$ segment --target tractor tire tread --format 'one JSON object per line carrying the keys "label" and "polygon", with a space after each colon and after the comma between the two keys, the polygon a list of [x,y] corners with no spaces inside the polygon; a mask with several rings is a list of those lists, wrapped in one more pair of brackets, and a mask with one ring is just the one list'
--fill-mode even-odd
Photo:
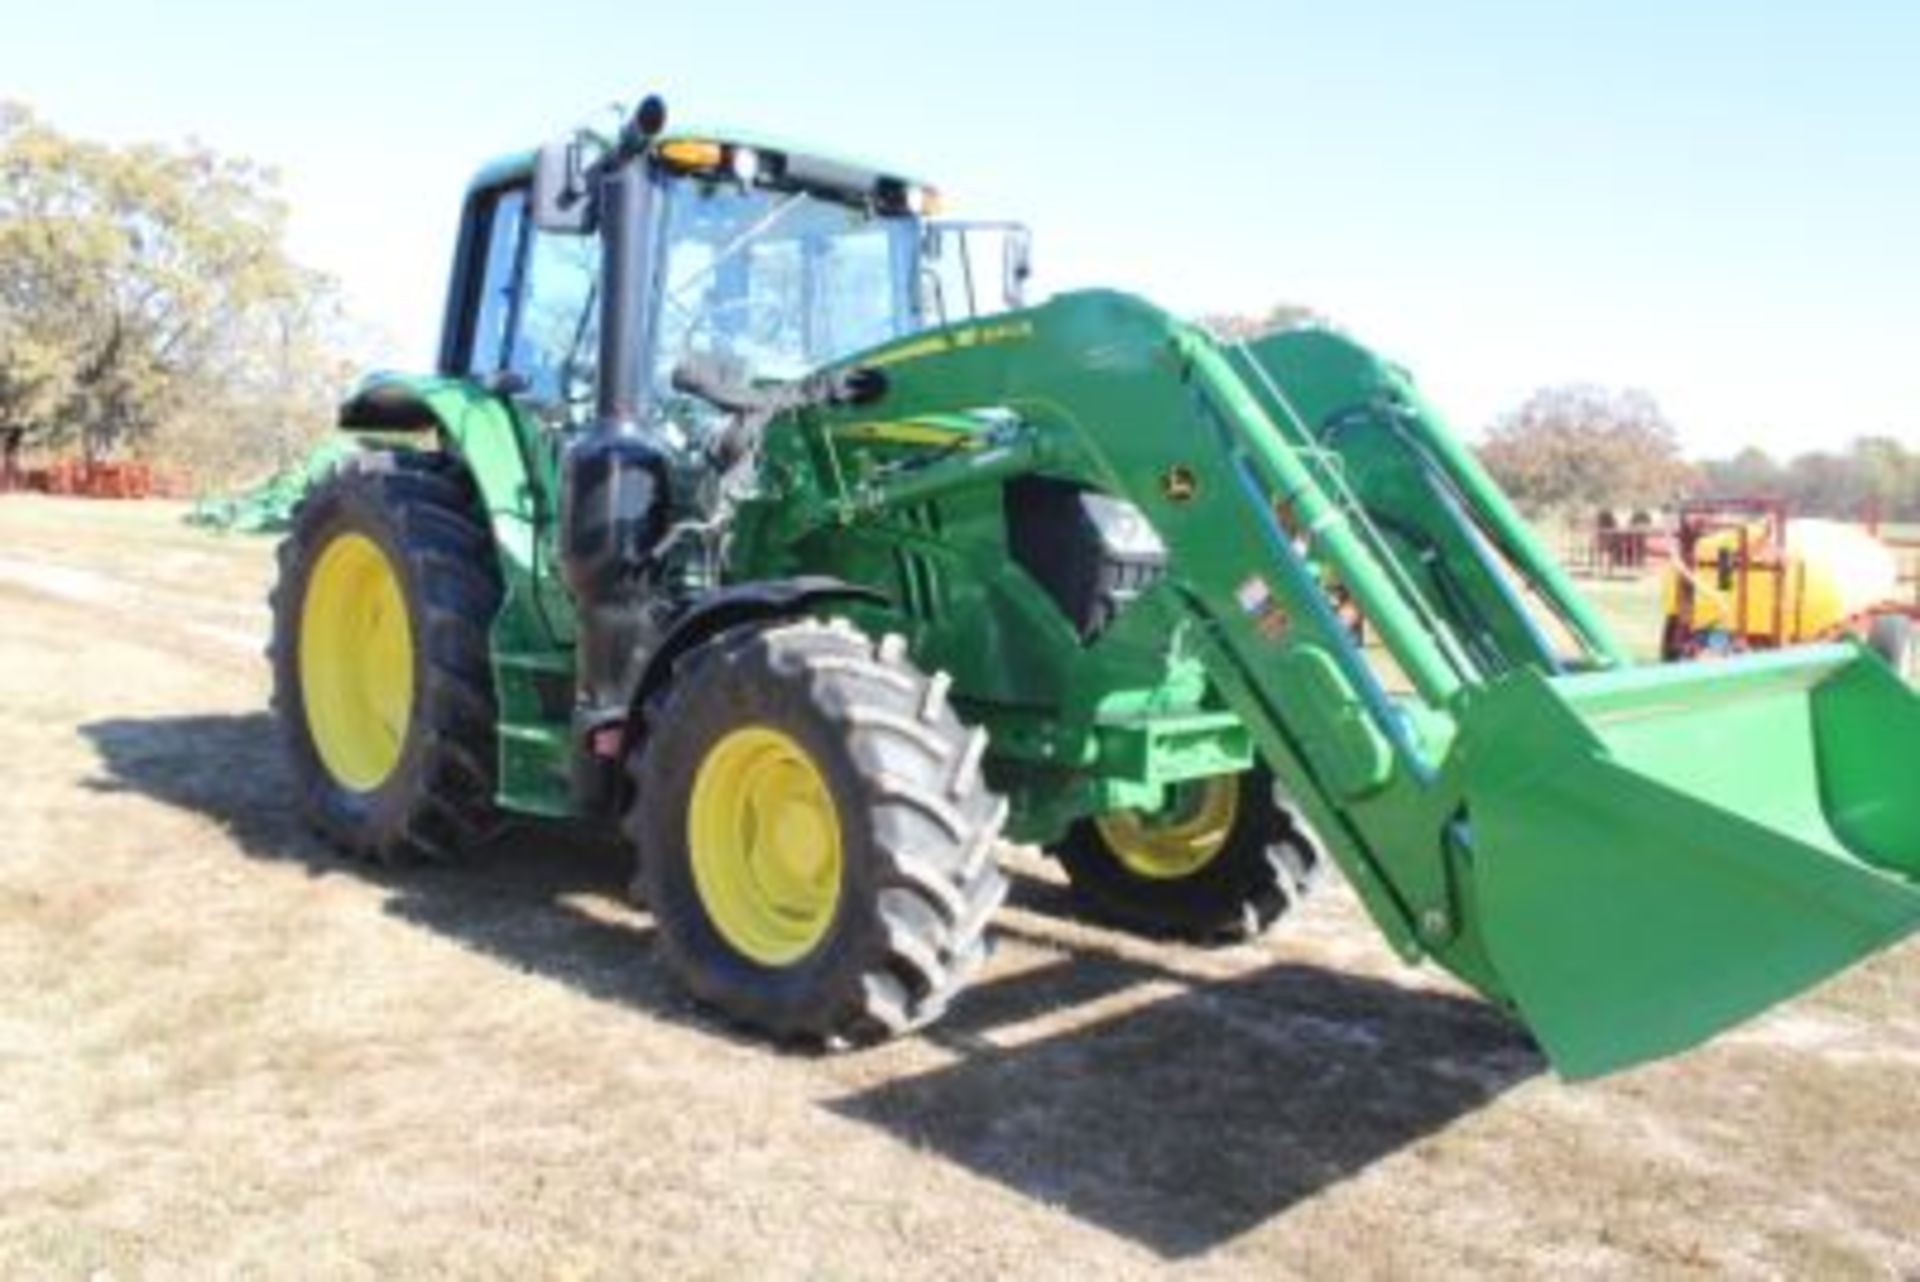
{"label": "tractor tire tread", "polygon": [[[835,1048],[862,1047],[918,1028],[943,1013],[986,955],[988,923],[1007,892],[1007,880],[989,857],[1007,810],[975,768],[968,784],[956,768],[966,760],[976,733],[961,722],[945,698],[945,683],[914,668],[902,641],[874,640],[844,621],[805,619],[734,626],[677,659],[670,679],[642,711],[642,739],[629,758],[630,799],[624,825],[638,855],[637,891],[655,912],[661,955],[695,998],[739,1024],[779,1037]],[[788,970],[807,969],[801,978],[757,967],[728,949],[704,914],[685,864],[684,812],[698,758],[733,722],[729,701],[773,686],[802,701],[836,751],[827,767],[852,849],[863,852],[863,875],[849,871],[838,917],[829,937]]]}
{"label": "tractor tire tread", "polygon": [[1079,820],[1063,840],[1048,849],[1066,869],[1073,894],[1091,918],[1137,934],[1204,944],[1241,944],[1265,934],[1298,905],[1312,889],[1328,859],[1298,809],[1275,793],[1267,770],[1257,766],[1242,777],[1243,796],[1226,847],[1200,870],[1178,879],[1155,880],[1132,872],[1113,855],[1092,820]]}
{"label": "tractor tire tread", "polygon": [[[347,855],[387,864],[451,862],[496,831],[504,819],[496,808],[496,717],[488,635],[503,592],[493,544],[472,482],[456,458],[408,451],[370,450],[346,459],[313,486],[295,509],[292,527],[276,549],[277,579],[267,598],[275,626],[266,652],[274,673],[273,709],[280,723],[282,742],[299,776],[303,816],[324,840]],[[351,793],[330,778],[311,744],[300,693],[297,645],[305,579],[327,538],[348,528],[380,541],[400,574],[415,629],[416,691],[408,738],[393,776],[369,793]]]}

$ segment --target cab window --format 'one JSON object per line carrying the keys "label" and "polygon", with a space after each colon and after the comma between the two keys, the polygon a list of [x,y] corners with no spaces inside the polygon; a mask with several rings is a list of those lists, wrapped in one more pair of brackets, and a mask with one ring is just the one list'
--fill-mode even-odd
{"label": "cab window", "polygon": [[598,236],[543,233],[535,229],[528,245],[511,342],[509,367],[525,379],[524,399],[550,425],[578,425],[592,413],[598,361],[598,299],[601,248]]}
{"label": "cab window", "polygon": [[874,216],[869,211],[806,193],[750,190],[678,180],[667,187],[661,293],[656,301],[654,388],[670,399],[671,373],[680,362],[696,355],[721,363],[740,382],[794,378],[822,365],[897,337],[913,328],[912,297],[915,224],[908,218]]}
{"label": "cab window", "polygon": [[526,192],[522,189],[509,189],[496,195],[484,215],[487,228],[476,291],[473,297],[473,320],[468,341],[464,372],[474,376],[490,375],[504,367],[517,283],[519,256],[525,220]]}

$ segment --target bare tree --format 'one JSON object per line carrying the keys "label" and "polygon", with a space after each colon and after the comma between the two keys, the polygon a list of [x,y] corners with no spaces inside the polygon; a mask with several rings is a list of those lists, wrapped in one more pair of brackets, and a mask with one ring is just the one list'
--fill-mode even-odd
{"label": "bare tree", "polygon": [[1676,432],[1652,396],[1644,391],[1610,389],[1589,385],[1569,385],[1542,389],[1494,425],[1480,451],[1484,463],[1520,506],[1532,513],[1606,506],[1652,507],[1670,501],[1686,487],[1690,471],[1680,456]]}

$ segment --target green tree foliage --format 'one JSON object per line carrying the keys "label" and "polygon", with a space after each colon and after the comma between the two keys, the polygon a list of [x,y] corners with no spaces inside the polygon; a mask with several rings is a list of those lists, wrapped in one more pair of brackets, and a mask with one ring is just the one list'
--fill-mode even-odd
{"label": "green tree foliage", "polygon": [[199,147],[112,146],[65,136],[20,104],[0,103],[0,427],[11,444],[81,450],[92,459],[132,452],[224,472],[286,463],[318,432],[346,371],[338,355],[341,321],[332,284],[291,261],[284,245],[286,214],[271,171]]}
{"label": "green tree foliage", "polygon": [[1542,389],[1493,426],[1479,452],[1484,463],[1519,506],[1530,513],[1583,511],[1599,507],[1655,507],[1672,501],[1688,483],[1689,470],[1680,456],[1677,434],[1652,396],[1645,392],[1576,384]]}
{"label": "green tree foliage", "polygon": [[1802,454],[1783,464],[1762,450],[1748,449],[1730,458],[1700,464],[1698,490],[1705,495],[1725,497],[1756,497],[1783,500],[1797,514],[1856,519],[1875,511],[1883,519],[1907,522],[1920,521],[1920,452],[1887,435],[1856,438],[1844,453],[1818,451]]}

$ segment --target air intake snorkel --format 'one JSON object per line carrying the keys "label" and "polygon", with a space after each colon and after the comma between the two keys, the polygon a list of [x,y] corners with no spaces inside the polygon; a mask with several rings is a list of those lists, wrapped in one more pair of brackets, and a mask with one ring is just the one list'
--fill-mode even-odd
{"label": "air intake snorkel", "polygon": [[596,413],[590,426],[570,443],[560,461],[559,566],[577,607],[576,694],[572,718],[575,801],[587,813],[603,811],[613,797],[620,736],[611,732],[625,723],[632,673],[650,648],[646,612],[650,555],[665,530],[671,502],[667,456],[646,424],[649,390],[644,372],[652,310],[647,306],[650,249],[648,235],[656,189],[647,170],[649,153],[666,124],[665,104],[649,95],[624,126],[614,147],[582,172],[574,150],[562,177],[579,181],[602,239],[603,253]]}

